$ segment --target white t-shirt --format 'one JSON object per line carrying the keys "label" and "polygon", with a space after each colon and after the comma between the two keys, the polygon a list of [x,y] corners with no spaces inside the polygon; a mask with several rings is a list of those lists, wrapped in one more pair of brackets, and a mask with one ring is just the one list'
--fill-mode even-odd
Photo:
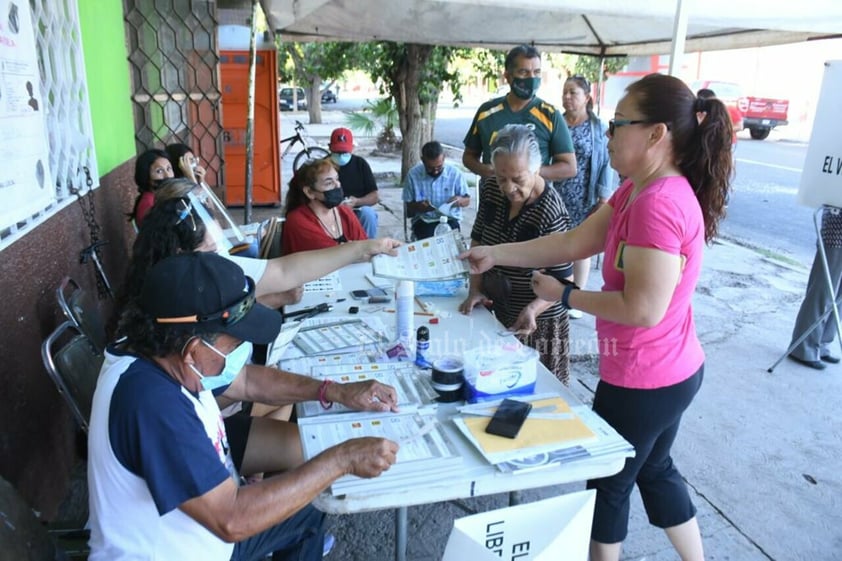
{"label": "white t-shirt", "polygon": [[222,419],[211,391],[190,392],[152,362],[108,348],[93,400],[89,438],[88,477],[91,532],[91,561],[133,561],[143,559],[163,561],[182,561],[199,558],[210,561],[229,561],[234,545],[225,542],[178,508],[185,501],[205,494],[229,478],[237,480]]}
{"label": "white t-shirt", "polygon": [[235,256],[225,253],[220,255],[222,255],[240,266],[243,270],[246,276],[251,277],[257,285],[265,272],[269,260],[264,259],[252,258]]}

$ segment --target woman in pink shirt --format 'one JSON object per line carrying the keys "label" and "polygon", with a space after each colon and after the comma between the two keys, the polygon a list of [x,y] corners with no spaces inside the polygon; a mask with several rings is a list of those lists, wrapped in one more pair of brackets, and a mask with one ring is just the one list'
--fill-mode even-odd
{"label": "woman in pink shirt", "polygon": [[539,297],[596,315],[600,360],[600,380],[592,407],[635,447],[636,456],[627,460],[623,470],[614,476],[587,482],[597,493],[590,552],[592,561],[618,560],[627,531],[630,493],[637,482],[651,524],[663,528],[683,561],[702,561],[703,549],[693,503],[670,454],[682,415],[700,387],[703,375],[704,355],[695,331],[691,302],[701,267],[704,244],[714,239],[724,209],[732,172],[730,119],[726,107],[717,99],[698,99],[683,82],[673,77],[653,73],[628,87],[608,128],[610,164],[626,179],[609,201],[575,229],[523,243],[475,247],[462,256],[470,261],[473,274],[497,265],[538,268],[585,258],[605,251],[602,291],[587,291],[534,270],[533,287]]}

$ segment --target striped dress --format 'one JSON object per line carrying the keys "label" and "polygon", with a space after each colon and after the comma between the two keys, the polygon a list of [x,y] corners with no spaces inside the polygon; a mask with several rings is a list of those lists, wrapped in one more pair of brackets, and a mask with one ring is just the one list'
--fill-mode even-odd
{"label": "striped dress", "polygon": [[[471,236],[476,245],[490,245],[531,240],[555,232],[569,230],[569,218],[563,202],[550,183],[546,183],[543,193],[533,202],[524,206],[516,217],[509,219],[510,203],[501,191],[494,177],[488,179],[480,197],[480,203]],[[569,328],[567,310],[558,301],[537,317],[537,330],[528,336],[517,336],[520,340],[538,351],[542,362],[557,378],[566,384],[569,376]],[[499,321],[507,327],[513,325],[522,309],[536,298],[531,286],[531,269],[498,266],[483,274],[483,292],[493,300],[492,309]],[[507,297],[501,298],[489,293],[492,284],[498,284],[497,275],[507,278],[511,288]],[[545,269],[558,278],[572,275],[572,268],[569,262]]]}

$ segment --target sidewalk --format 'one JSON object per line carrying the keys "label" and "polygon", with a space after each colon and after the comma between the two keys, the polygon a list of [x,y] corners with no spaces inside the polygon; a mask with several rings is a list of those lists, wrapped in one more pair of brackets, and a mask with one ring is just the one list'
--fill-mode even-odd
{"label": "sidewalk", "polygon": [[[674,450],[674,459],[685,478],[696,505],[707,559],[739,561],[842,560],[842,421],[837,403],[842,395],[842,365],[831,365],[821,373],[784,360],[770,373],[766,371],[788,347],[794,319],[806,285],[807,271],[788,267],[745,247],[723,242],[708,247],[694,302],[697,330],[707,356],[704,385],[684,419]],[[326,559],[372,561],[392,559],[394,547],[394,519],[391,511],[329,517],[338,544]],[[450,503],[409,508],[409,561],[432,561],[441,558],[454,519],[466,515],[463,509]],[[367,158],[379,180],[382,203],[379,213],[381,234],[403,239],[401,191],[396,183],[400,172],[399,154],[393,158],[369,157],[371,140],[357,135],[358,154]],[[590,404],[597,381],[593,317],[571,321],[572,376],[571,389],[584,401]],[[636,491],[622,560],[668,561],[677,558],[663,532],[650,526]],[[324,146],[333,127],[344,126],[339,112],[324,112],[326,125],[307,125],[311,135]],[[477,511],[505,507],[507,495],[464,500],[463,506]],[[524,492],[524,501],[531,501],[582,488],[582,484]],[[600,288],[600,271],[593,271],[587,288]],[[475,215],[470,211],[463,222],[463,233],[468,234]],[[284,183],[289,180],[292,161],[284,162]],[[279,210],[256,209],[256,215]],[[306,121],[306,113],[291,116]],[[287,129],[287,113],[282,118]]]}

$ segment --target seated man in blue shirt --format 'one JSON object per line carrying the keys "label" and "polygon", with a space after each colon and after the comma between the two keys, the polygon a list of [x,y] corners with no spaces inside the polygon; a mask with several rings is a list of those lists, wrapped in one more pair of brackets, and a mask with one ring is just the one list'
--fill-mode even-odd
{"label": "seated man in blue shirt", "polygon": [[466,181],[461,171],[453,165],[445,163],[445,157],[441,143],[432,140],[422,147],[421,161],[408,171],[403,190],[403,200],[406,204],[407,214],[412,217],[412,230],[416,239],[424,239],[432,236],[442,214],[439,210],[442,205],[449,204],[446,215],[451,229],[459,230],[462,216],[462,208],[471,204]]}
{"label": "seated man in blue shirt", "polygon": [[[322,559],[324,515],[308,503],[345,473],[374,478],[395,463],[398,444],[382,438],[350,439],[279,475],[241,487],[231,457],[225,430],[213,389],[230,398],[279,405],[318,398],[326,408],[335,400],[356,409],[397,410],[395,389],[382,384],[335,384],[266,367],[246,365],[253,343],[272,343],[280,329],[280,315],[255,301],[255,284],[236,264],[214,253],[185,253],[166,258],[149,269],[139,298],[125,307],[118,330],[127,338],[118,346],[109,346],[94,396],[90,423],[88,471],[91,533],[91,561],[134,559],[232,561],[259,561],[273,553],[273,560],[318,560]],[[295,431],[286,446],[301,445]]]}

